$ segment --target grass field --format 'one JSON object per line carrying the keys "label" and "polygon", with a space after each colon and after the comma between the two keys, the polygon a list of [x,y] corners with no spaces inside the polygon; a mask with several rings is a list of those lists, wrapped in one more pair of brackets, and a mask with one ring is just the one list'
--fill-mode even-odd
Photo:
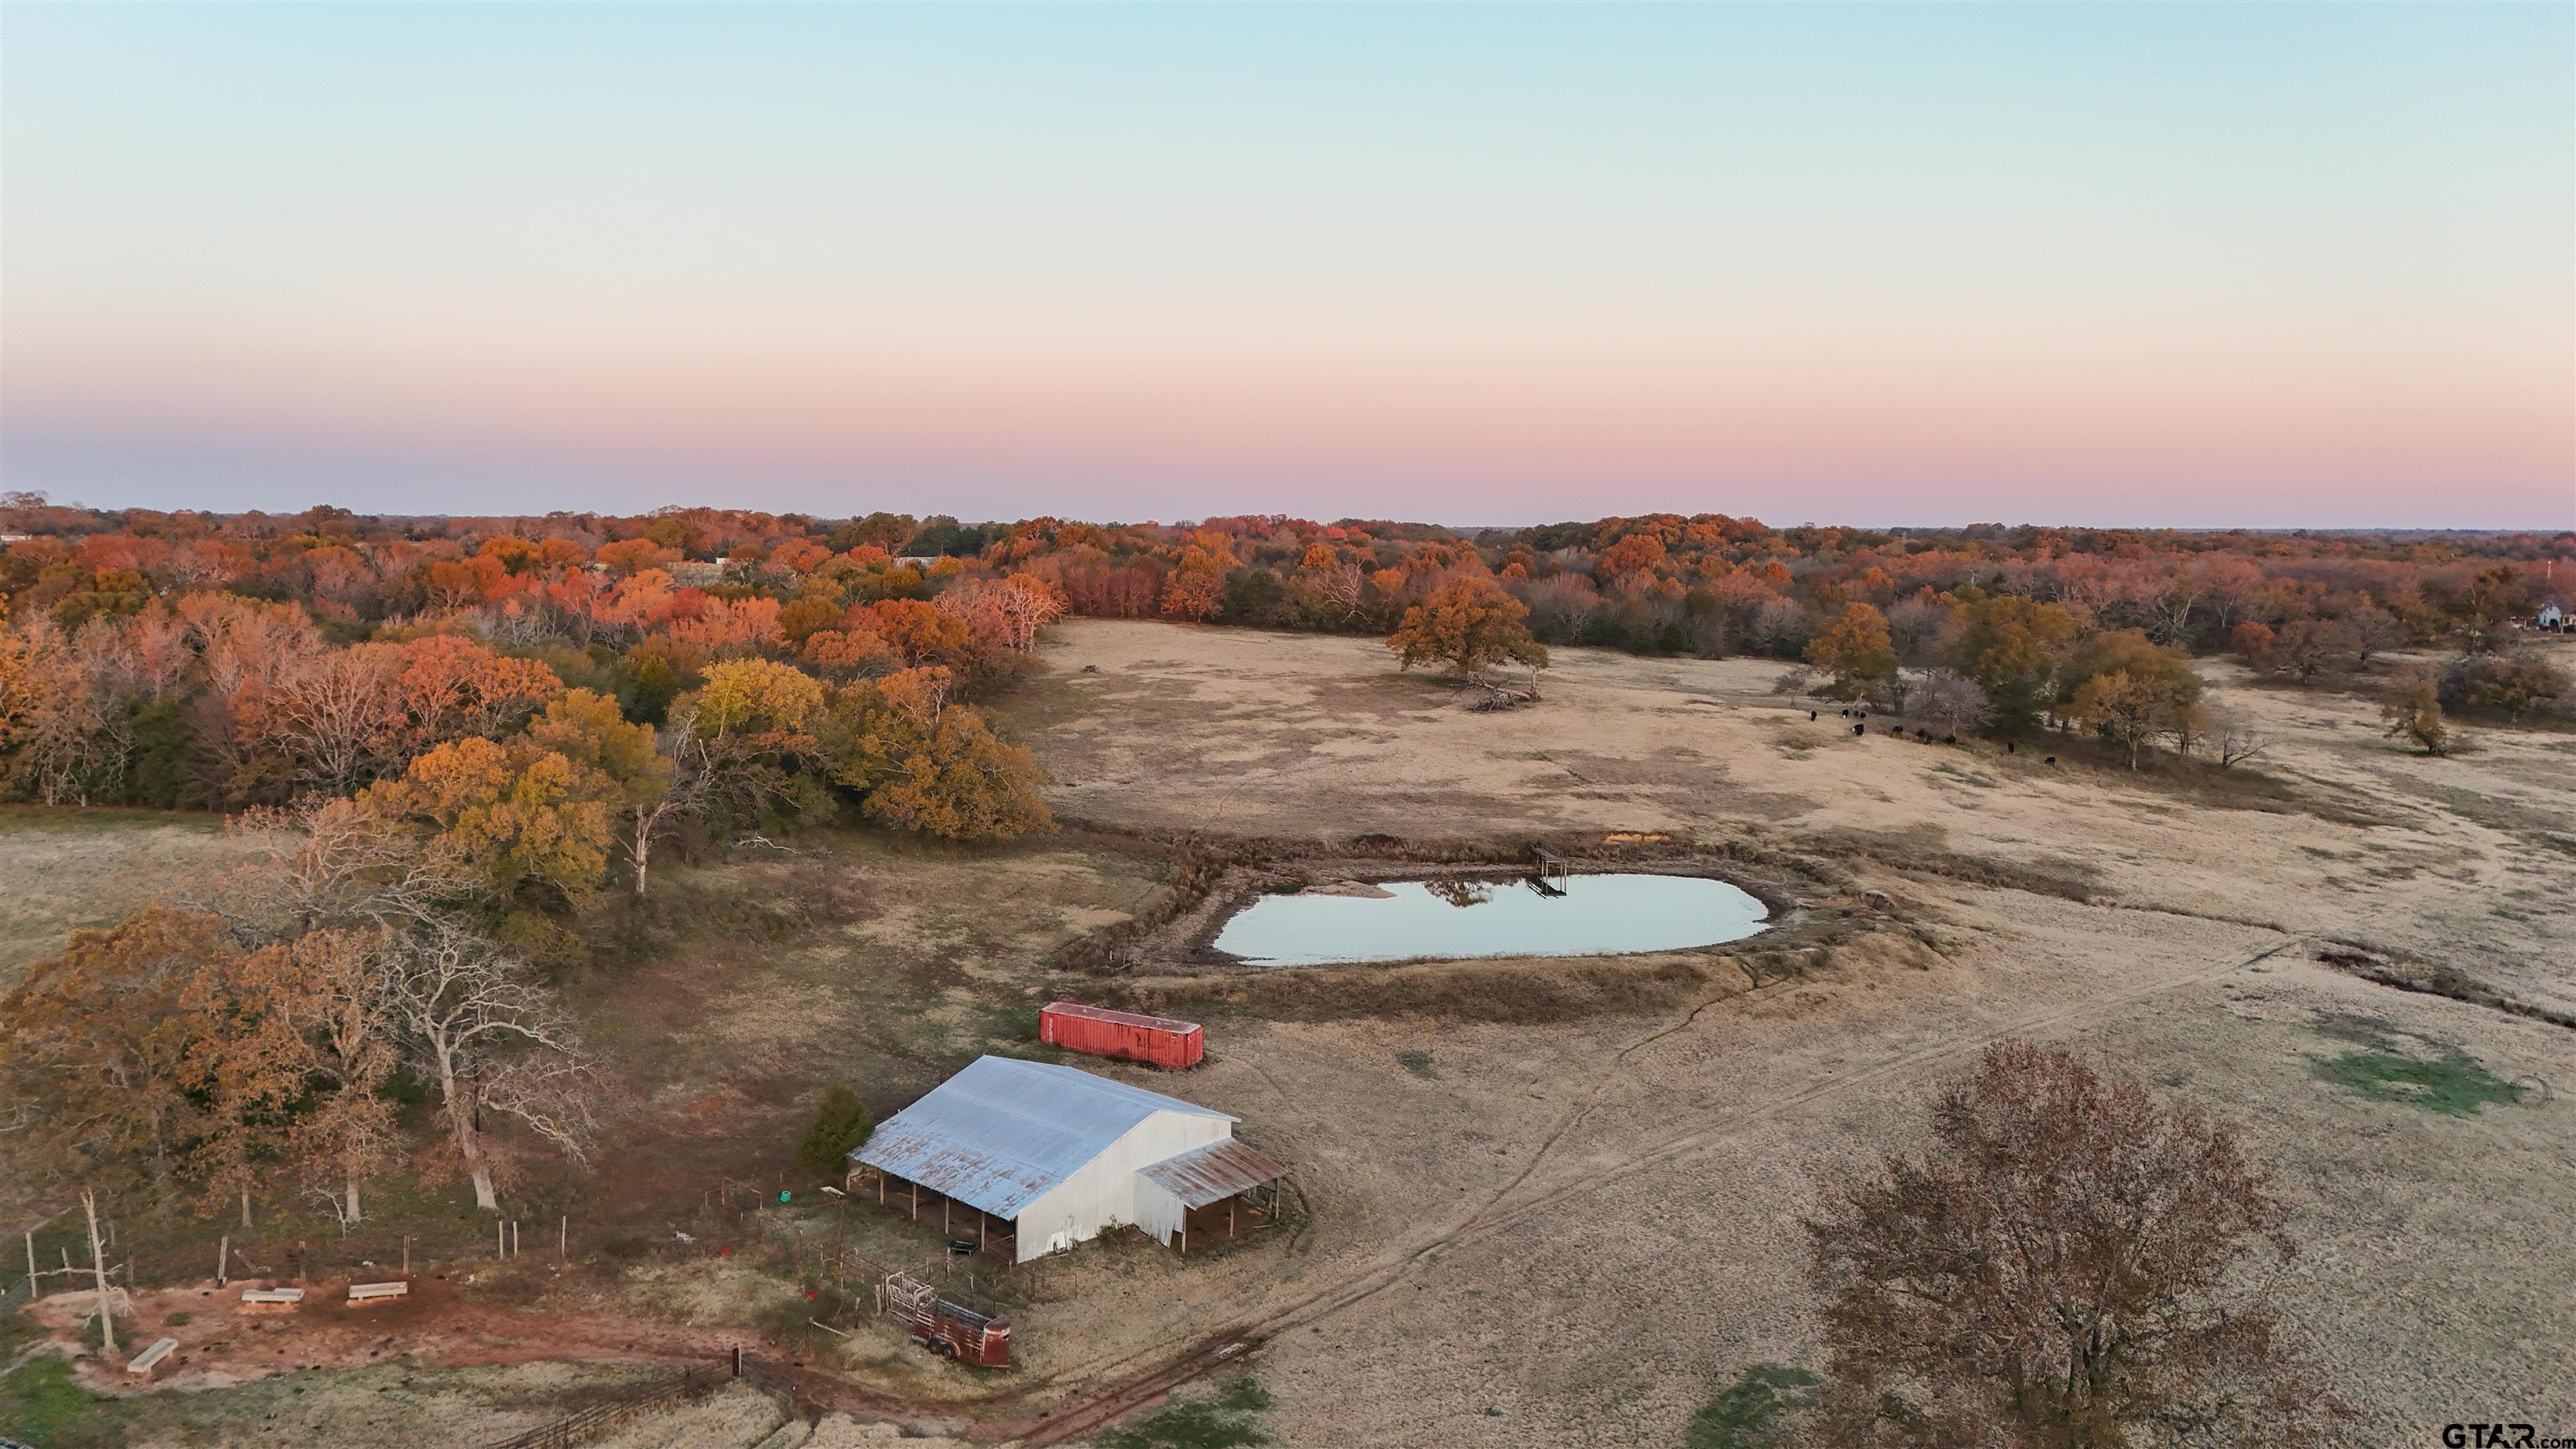
{"label": "grass field", "polygon": [[[1488,715],[1363,640],[1084,622],[1055,631],[1042,673],[1004,711],[1055,774],[1058,810],[1093,827],[990,852],[921,847],[871,832],[824,832],[668,874],[646,904],[611,904],[585,926],[598,948],[563,984],[607,1070],[607,1142],[583,1171],[533,1170],[514,1211],[575,1218],[573,1263],[477,1267],[450,1328],[391,1346],[415,1373],[538,1374],[524,1359],[652,1361],[795,1325],[810,1309],[792,1277],[716,1257],[703,1202],[719,1182],[770,1191],[820,1087],[845,1079],[882,1115],[982,1050],[1025,1050],[1034,1007],[1058,995],[1138,996],[1207,1013],[1210,1061],[1184,1078],[1097,1067],[1241,1115],[1245,1135],[1293,1164],[1313,1215],[1299,1235],[1202,1257],[1108,1240],[1049,1263],[1013,1310],[1023,1368],[981,1380],[873,1332],[799,1347],[925,1433],[1016,1422],[1238,1327],[1264,1334],[1247,1390],[1205,1384],[1117,1431],[1182,1444],[1258,1432],[1283,1445],[1687,1444],[1819,1365],[1797,1224],[1820,1182],[1916,1138],[1926,1098],[1997,1035],[2048,1037],[2234,1123],[2268,1166],[2305,1247],[2286,1289],[2333,1385],[2365,1415],[2357,1443],[2420,1443],[2461,1417],[2576,1424],[2565,1361],[2575,1349],[2576,1032],[2462,1001],[2375,986],[2319,958],[2330,944],[2449,969],[2535,1007],[2576,1010],[2566,821],[2576,818],[2576,737],[2470,729],[2460,758],[2429,762],[2382,741],[2367,698],[2248,686],[2214,665],[2218,698],[2274,733],[2261,778],[2117,769],[2073,748],[2002,753],[1861,736],[1768,693],[1777,666],[1562,652],[1543,705]],[[1641,831],[1888,901],[1755,967],[1724,951],[1588,962],[1437,963],[1222,977],[1069,977],[1046,964],[1067,942],[1154,905],[1173,877],[1171,853],[1168,839],[1468,840]],[[222,836],[191,824],[19,813],[0,826],[0,879],[46,882],[42,917],[8,928],[22,962],[74,924],[112,918],[181,866],[220,865]],[[136,1442],[258,1443],[221,1426],[276,1378],[228,1387],[186,1377],[144,1401],[195,1406]],[[886,1255],[935,1250],[935,1233],[798,1194],[759,1231],[847,1234]],[[395,1210],[473,1228],[454,1183]],[[2498,1086],[2532,1075],[2562,1088],[2547,1107]],[[378,1371],[333,1360],[355,1406]]]}

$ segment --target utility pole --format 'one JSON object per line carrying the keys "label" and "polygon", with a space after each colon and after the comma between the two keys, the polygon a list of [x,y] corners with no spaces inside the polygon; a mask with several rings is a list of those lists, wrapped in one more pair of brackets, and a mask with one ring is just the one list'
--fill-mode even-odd
{"label": "utility pole", "polygon": [[103,1260],[94,1193],[85,1186],[82,1193],[93,1257],[93,1268],[97,1297],[97,1311],[100,1320],[104,1352],[111,1354],[116,1352],[109,1291]]}

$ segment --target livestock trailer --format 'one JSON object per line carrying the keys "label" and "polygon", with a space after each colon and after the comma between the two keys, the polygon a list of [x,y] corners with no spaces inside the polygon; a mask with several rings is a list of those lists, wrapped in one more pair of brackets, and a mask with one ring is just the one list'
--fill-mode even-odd
{"label": "livestock trailer", "polygon": [[912,1313],[909,1337],[935,1354],[972,1366],[1006,1368],[1011,1366],[1010,1325],[1006,1319],[991,1318],[945,1300],[932,1297],[917,1305]]}
{"label": "livestock trailer", "polygon": [[1043,1008],[1040,1014],[1040,1041],[1063,1049],[1142,1063],[1170,1069],[1185,1069],[1201,1062],[1204,1052],[1204,1031],[1199,1024],[1058,1001]]}

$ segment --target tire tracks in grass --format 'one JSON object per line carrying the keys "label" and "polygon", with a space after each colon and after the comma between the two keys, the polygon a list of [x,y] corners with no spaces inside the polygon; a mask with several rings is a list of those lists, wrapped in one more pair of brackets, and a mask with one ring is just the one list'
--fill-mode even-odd
{"label": "tire tracks in grass", "polygon": [[[1547,1139],[1519,1173],[1448,1230],[1284,1305],[1262,1319],[1240,1323],[1194,1339],[1188,1349],[1034,1420],[1011,1425],[1012,1435],[1033,1449],[1092,1433],[1215,1368],[1244,1360],[1288,1329],[1314,1325],[1397,1286],[1440,1249],[1492,1236],[1576,1196],[1718,1146],[1823,1100],[1977,1052],[2004,1038],[2096,1017],[2155,997],[2220,979],[2279,955],[2313,938],[2283,933],[2282,939],[2263,949],[2200,969],[2022,1016],[1946,1041],[1899,1053],[1711,1125],[1674,1135],[1615,1165],[1517,1202],[1508,1201],[1533,1176],[1556,1144],[1595,1108],[1609,1074],[1597,1081],[1587,1100]],[[1685,1030],[1715,1006],[1750,999],[1756,990],[1704,1001],[1682,1020],[1632,1042],[1613,1059],[1615,1064],[1648,1045]],[[1102,1366],[1106,1372],[1145,1356],[1148,1350]]]}

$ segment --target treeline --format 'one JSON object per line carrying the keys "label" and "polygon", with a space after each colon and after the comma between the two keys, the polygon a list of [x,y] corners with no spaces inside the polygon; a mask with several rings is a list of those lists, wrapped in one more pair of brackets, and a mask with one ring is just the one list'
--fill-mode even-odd
{"label": "treeline", "polygon": [[[450,1156],[486,1209],[530,1152],[583,1153],[591,1135],[591,1064],[549,987],[549,966],[582,956],[581,912],[615,881],[645,894],[657,846],[729,839],[847,815],[960,841],[1010,837],[1048,824],[1035,758],[996,736],[969,698],[1017,674],[1062,598],[1041,579],[899,566],[882,550],[782,546],[751,567],[690,560],[652,535],[586,540],[495,532],[424,544],[407,530],[317,510],[283,534],[254,519],[97,528],[92,514],[0,550],[0,784],[36,801],[216,807],[259,843],[255,863],[216,882],[173,882],[179,900],[74,939],[0,998],[0,1128],[17,1171],[0,1198],[44,1184],[132,1181],[246,1205],[253,1185],[300,1186],[346,1222],[362,1215],[366,1182],[397,1167],[409,1149],[395,1106],[403,1095],[436,1102]],[[20,499],[2,533],[62,520]]]}
{"label": "treeline", "polygon": [[[2076,699],[2097,676],[2138,677],[2159,656],[2228,651],[2294,679],[2362,668],[2389,650],[2440,644],[2461,656],[2434,681],[2446,706],[2519,719],[2564,707],[2564,675],[2510,655],[2517,625],[2545,602],[2576,535],[2323,535],[1978,527],[1950,530],[1773,529],[1749,518],[1661,515],[1465,534],[1426,525],[1237,516],[1183,526],[1090,524],[1043,517],[1004,525],[879,513],[848,519],[690,508],[634,517],[374,518],[324,506],[290,516],[83,510],[12,494],[0,512],[0,592],[15,621],[0,638],[0,757],[7,789],[28,798],[235,809],[388,780],[439,746],[508,735],[569,690],[614,703],[616,717],[663,732],[713,679],[756,661],[808,677],[830,697],[771,730],[762,787],[716,804],[736,817],[840,805],[950,834],[1000,834],[1036,816],[1025,800],[949,798],[978,764],[1009,759],[967,703],[1025,667],[1037,630],[1060,613],[1383,634],[1460,579],[1490,581],[1517,603],[1535,640],[1665,654],[1822,659],[1845,686],[1902,706],[1913,682],[1948,724],[2004,733],[2077,717],[2133,738],[2119,719],[2173,714],[2125,683]],[[818,765],[828,737],[846,749],[896,674],[930,744],[899,765]],[[1883,622],[1894,666],[1875,664],[1875,636],[1848,637],[1867,615]],[[2089,667],[2118,654],[2136,668]]]}

